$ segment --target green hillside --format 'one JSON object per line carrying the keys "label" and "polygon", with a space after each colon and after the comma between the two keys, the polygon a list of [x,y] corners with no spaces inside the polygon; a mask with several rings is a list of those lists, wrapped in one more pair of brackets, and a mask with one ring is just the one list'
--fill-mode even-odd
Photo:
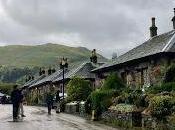
{"label": "green hillside", "polygon": [[[37,75],[38,72],[40,67],[44,67],[46,71],[47,70],[49,66],[53,67],[56,69],[60,68],[59,67],[59,59],[64,56],[64,57],[68,58],[69,68],[76,66],[82,62],[84,61],[88,61],[91,55],[91,51],[86,48],[82,47],[70,47],[62,45],[54,44],[48,44],[33,46],[15,45],[3,46],[5,47],[0,47],[0,84],[1,82],[10,83],[19,83],[21,84],[25,82],[26,76],[27,75]],[[100,55],[98,55],[99,62],[100,61],[106,61],[106,59]]]}
{"label": "green hillside", "polygon": [[[78,62],[85,60],[89,60],[90,54],[91,56],[91,51],[85,48],[81,47],[70,47],[62,45],[54,44],[50,44],[52,43],[48,44],[32,46],[16,45],[12,45],[1,47],[0,48],[0,65],[11,66],[21,67],[30,66],[49,66],[58,65],[59,63],[59,58],[65,56],[63,57],[67,57],[70,64],[71,65],[75,64]],[[104,60],[106,59],[99,55],[99,58]]]}

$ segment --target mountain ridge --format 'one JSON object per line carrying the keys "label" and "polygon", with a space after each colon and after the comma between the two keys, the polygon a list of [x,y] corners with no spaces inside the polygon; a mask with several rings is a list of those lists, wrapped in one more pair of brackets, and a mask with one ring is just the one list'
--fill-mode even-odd
{"label": "mountain ridge", "polygon": [[[73,65],[85,60],[87,61],[91,55],[91,51],[88,49],[84,47],[73,47],[59,44],[47,43],[46,44],[34,45],[14,45],[0,46],[0,65],[11,66],[21,67],[30,66],[34,67],[35,66],[41,66],[39,67],[46,66],[54,66],[59,64],[59,59],[64,56],[64,57],[68,58],[69,63]],[[98,54],[98,57],[100,61],[107,61],[107,59],[101,55]]]}

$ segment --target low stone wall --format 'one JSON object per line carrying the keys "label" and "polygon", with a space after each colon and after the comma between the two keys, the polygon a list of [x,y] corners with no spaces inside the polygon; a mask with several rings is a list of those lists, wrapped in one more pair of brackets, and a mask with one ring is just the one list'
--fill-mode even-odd
{"label": "low stone wall", "polygon": [[151,115],[148,115],[142,114],[142,127],[148,129],[163,130],[175,130],[175,126],[173,123],[173,125],[167,122],[165,123],[161,121],[157,121],[155,117],[154,119]]}
{"label": "low stone wall", "polygon": [[69,102],[71,103],[67,103],[65,106],[65,112],[68,113],[74,114],[79,113],[79,102]]}
{"label": "low stone wall", "polygon": [[65,106],[65,112],[68,113],[77,115],[83,117],[87,117],[88,114],[86,113],[85,102],[83,101],[79,102],[75,101],[76,102],[67,103]]}
{"label": "low stone wall", "polygon": [[85,106],[85,102],[80,102],[79,105],[79,113],[81,117],[86,117],[87,115]]}
{"label": "low stone wall", "polygon": [[141,126],[141,113],[139,112],[135,112],[123,113],[119,113],[113,110],[109,110],[105,112],[103,112],[101,117],[102,119],[103,120],[107,122],[111,123],[115,125],[120,126],[127,128],[130,128],[134,126]]}
{"label": "low stone wall", "polygon": [[151,117],[153,116],[147,115],[142,114],[142,127],[147,128],[151,128],[149,129],[154,128],[156,127],[156,122],[155,118]]}

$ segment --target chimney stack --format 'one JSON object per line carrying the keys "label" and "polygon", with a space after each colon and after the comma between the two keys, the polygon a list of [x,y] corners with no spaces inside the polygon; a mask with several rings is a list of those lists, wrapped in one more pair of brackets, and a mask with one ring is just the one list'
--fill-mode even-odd
{"label": "chimney stack", "polygon": [[97,62],[97,58],[96,49],[93,49],[90,59],[91,62],[96,64]]}
{"label": "chimney stack", "polygon": [[174,17],[172,19],[173,25],[173,29],[175,29],[175,7],[174,10]]}
{"label": "chimney stack", "polygon": [[49,67],[48,71],[48,75],[51,75],[52,73],[51,67]]}
{"label": "chimney stack", "polygon": [[153,17],[152,20],[152,26],[150,28],[150,37],[158,36],[157,35],[157,29],[158,29],[155,24],[155,17]]}

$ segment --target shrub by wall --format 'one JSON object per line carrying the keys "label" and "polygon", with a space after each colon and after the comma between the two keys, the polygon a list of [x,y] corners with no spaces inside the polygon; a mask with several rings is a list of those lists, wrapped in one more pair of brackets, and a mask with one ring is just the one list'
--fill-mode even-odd
{"label": "shrub by wall", "polygon": [[75,77],[69,81],[67,91],[68,97],[67,97],[68,99],[66,100],[73,101],[85,101],[92,91],[92,87],[90,86],[90,82],[81,78],[77,77]]}
{"label": "shrub by wall", "polygon": [[162,83],[162,85],[153,86],[148,89],[147,92],[150,93],[155,94],[163,92],[168,92],[175,91],[175,82],[170,82],[166,83]]}
{"label": "shrub by wall", "polygon": [[92,110],[95,110],[97,116],[101,115],[101,113],[107,110],[112,104],[112,98],[117,96],[119,92],[121,92],[125,87],[125,86],[122,82],[122,80],[117,76],[118,75],[114,73],[112,74],[108,77],[107,78],[101,88],[93,92],[92,93],[90,96],[90,101],[92,108]]}
{"label": "shrub by wall", "polygon": [[164,95],[160,95],[158,96],[154,96],[154,97],[150,99],[150,107],[149,105],[150,112],[152,116],[157,118],[159,120],[165,120],[167,116],[169,116],[172,112],[173,104],[174,106],[172,99],[173,99],[172,97],[167,95],[163,96]]}

